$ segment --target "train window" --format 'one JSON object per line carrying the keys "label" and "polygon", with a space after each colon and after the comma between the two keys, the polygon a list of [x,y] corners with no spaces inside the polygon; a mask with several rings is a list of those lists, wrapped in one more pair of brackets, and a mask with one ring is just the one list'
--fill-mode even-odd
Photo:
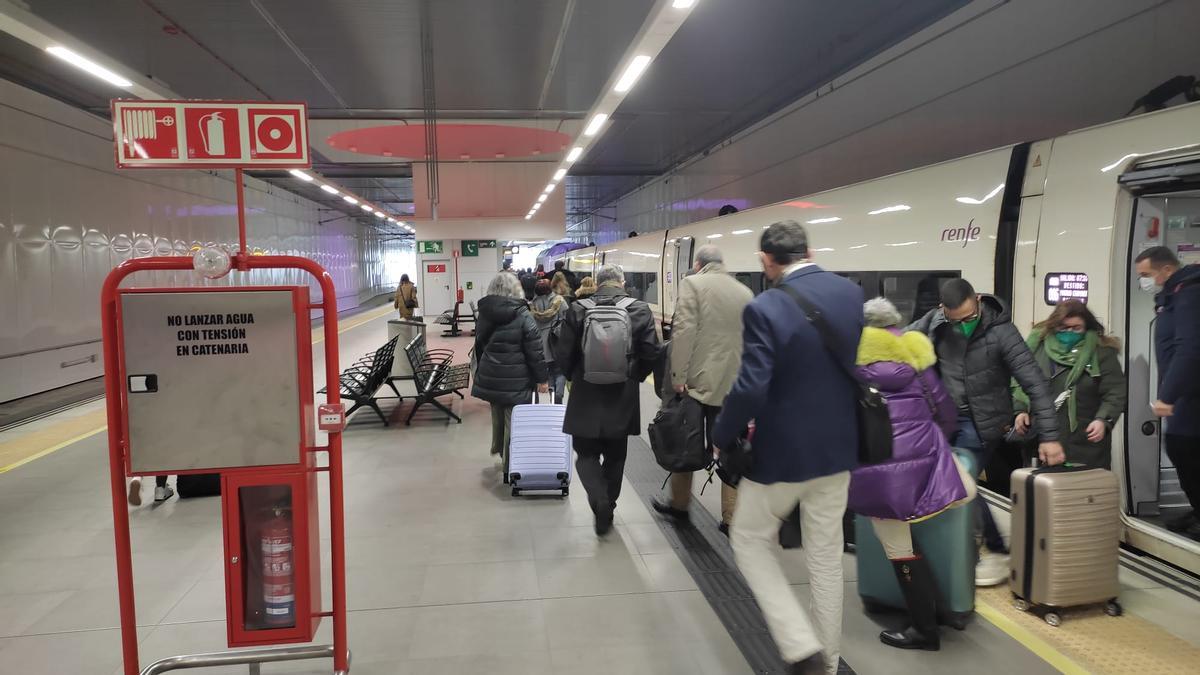
{"label": "train window", "polygon": [[735,279],[747,287],[756,295],[761,293],[766,289],[765,280],[765,275],[761,272],[735,272],[733,275]]}
{"label": "train window", "polygon": [[956,271],[918,271],[914,272],[879,272],[877,292],[892,301],[906,321],[913,322],[940,305],[939,291],[942,284],[947,280],[960,277],[960,273]]}
{"label": "train window", "polygon": [[658,304],[658,274],[651,272],[628,272],[624,273],[626,290],[630,296],[653,304]]}

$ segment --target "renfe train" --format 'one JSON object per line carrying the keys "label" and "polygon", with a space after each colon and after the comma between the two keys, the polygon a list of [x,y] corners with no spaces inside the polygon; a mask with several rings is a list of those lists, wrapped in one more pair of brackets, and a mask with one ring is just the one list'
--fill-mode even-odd
{"label": "renfe train", "polygon": [[[1123,484],[1124,541],[1132,548],[1200,575],[1200,543],[1165,531],[1158,522],[1188,505],[1162,447],[1162,427],[1150,411],[1156,377],[1152,340],[1154,317],[1153,297],[1141,291],[1132,270],[1132,258],[1150,245],[1167,245],[1185,262],[1200,262],[1200,104],[1191,104],[1073,132],[1059,137],[1006,147],[922,168],[613,243],[553,255],[543,263],[563,259],[581,278],[607,262],[622,265],[630,292],[651,304],[662,324],[670,325],[679,279],[690,271],[694,249],[705,242],[720,245],[730,272],[757,293],[766,287],[757,256],[760,231],[775,221],[791,219],[806,224],[815,263],[861,283],[866,296],[884,295],[911,319],[938,305],[937,290],[943,280],[960,276],[1011,303],[1015,323],[1025,332],[1061,298],[1083,298],[1122,343],[1129,385],[1129,409],[1114,431],[1113,465]],[[990,494],[992,502],[1004,505],[1005,499]]]}

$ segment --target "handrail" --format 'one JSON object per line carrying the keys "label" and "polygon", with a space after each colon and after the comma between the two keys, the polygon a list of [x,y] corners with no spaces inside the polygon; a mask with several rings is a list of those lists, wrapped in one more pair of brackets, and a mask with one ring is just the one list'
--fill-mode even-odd
{"label": "handrail", "polygon": [[[141,671],[139,675],[156,675],[176,670],[216,666],[250,665],[250,673],[257,673],[259,664],[322,658],[333,658],[335,651],[334,645],[306,645],[300,646],[270,647],[221,652],[213,652],[166,657],[151,664]],[[347,669],[339,673],[348,673],[350,660],[350,651],[347,647]]]}

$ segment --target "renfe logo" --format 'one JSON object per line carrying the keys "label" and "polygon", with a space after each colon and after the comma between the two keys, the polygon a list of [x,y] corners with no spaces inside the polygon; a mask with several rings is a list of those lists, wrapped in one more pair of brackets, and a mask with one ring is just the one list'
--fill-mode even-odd
{"label": "renfe logo", "polygon": [[979,239],[981,234],[981,228],[974,225],[974,218],[966,226],[962,227],[944,229],[941,234],[941,241],[946,242],[962,242],[962,247],[965,248],[969,242],[975,241]]}

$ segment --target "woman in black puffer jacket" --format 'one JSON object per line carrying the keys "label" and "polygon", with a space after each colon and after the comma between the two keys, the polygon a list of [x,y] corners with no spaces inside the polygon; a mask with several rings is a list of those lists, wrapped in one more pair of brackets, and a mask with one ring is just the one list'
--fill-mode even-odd
{"label": "woman in black puffer jacket", "polygon": [[512,408],[516,405],[530,402],[535,386],[541,394],[547,391],[548,373],[541,338],[534,319],[529,311],[520,282],[514,274],[501,273],[492,280],[485,296],[479,301],[474,350],[476,365],[471,395],[491,403],[492,431],[491,453],[507,456]]}

